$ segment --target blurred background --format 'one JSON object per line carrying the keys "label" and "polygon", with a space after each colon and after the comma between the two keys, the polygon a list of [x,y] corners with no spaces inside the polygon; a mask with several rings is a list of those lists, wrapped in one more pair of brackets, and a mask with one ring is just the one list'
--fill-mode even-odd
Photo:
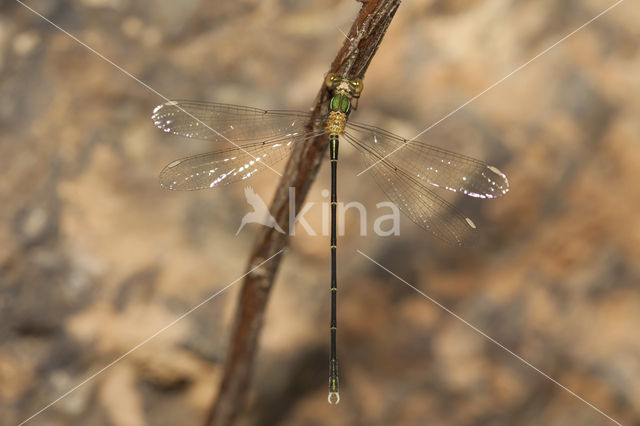
{"label": "blurred background", "polygon": [[[362,251],[623,424],[640,424],[640,185],[640,43],[640,7],[627,0],[422,136],[422,141],[487,161],[508,174],[512,190],[500,200],[451,199],[476,222],[482,236],[476,246],[463,249],[444,246],[403,216],[399,237],[380,237],[371,232],[383,195],[363,170],[358,153],[345,144],[341,148],[339,199],[368,206],[367,236],[361,236],[356,212],[346,215],[346,233],[339,241],[338,347],[341,377],[341,403],[328,406],[329,241],[321,234],[323,191],[329,188],[328,162],[322,168],[308,200],[316,203],[305,217],[319,235],[312,236],[298,226],[269,302],[248,404],[238,425],[604,425],[612,422],[360,255]],[[259,225],[248,225],[236,236],[242,216],[251,210],[244,200],[244,184],[186,193],[164,191],[156,178],[164,165],[178,158],[221,147],[164,134],[150,120],[151,111],[164,100],[13,0],[0,3],[0,424],[18,424],[242,275]],[[361,4],[353,1],[240,0],[228,1],[30,0],[29,5],[168,98],[206,100],[275,109],[308,110]],[[614,0],[413,0],[402,3],[364,79],[365,89],[352,118],[411,138],[613,4]],[[37,416],[29,425],[201,425],[221,378],[239,282]],[[247,182],[269,203],[278,177],[267,171]]]}

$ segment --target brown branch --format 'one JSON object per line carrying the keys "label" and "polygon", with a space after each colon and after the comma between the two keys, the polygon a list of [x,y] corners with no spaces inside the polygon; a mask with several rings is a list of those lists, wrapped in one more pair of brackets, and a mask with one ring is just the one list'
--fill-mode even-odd
{"label": "brown branch", "polygon": [[[206,420],[206,426],[231,425],[245,403],[258,340],[269,295],[278,269],[288,242],[288,234],[282,234],[269,227],[264,227],[258,237],[247,267],[250,270],[271,257],[276,256],[245,277],[241,291],[223,377],[218,393]],[[332,63],[330,71],[353,78],[362,78],[380,43],[399,5],[400,0],[371,0],[364,3],[351,29],[347,40]],[[328,145],[325,137],[320,136],[309,143],[303,144],[295,148],[288,162],[274,197],[270,211],[282,229],[289,230],[289,188],[295,188],[295,211],[298,212],[316,175]],[[325,109],[330,95],[323,84],[316,98],[313,113],[319,114]]]}

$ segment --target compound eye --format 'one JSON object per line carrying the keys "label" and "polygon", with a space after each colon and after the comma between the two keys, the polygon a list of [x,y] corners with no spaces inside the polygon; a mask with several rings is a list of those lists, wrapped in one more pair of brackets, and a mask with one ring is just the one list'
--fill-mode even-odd
{"label": "compound eye", "polygon": [[332,88],[335,86],[335,83],[337,79],[337,77],[336,73],[331,73],[327,75],[325,82],[326,86],[331,89]]}
{"label": "compound eye", "polygon": [[360,94],[362,92],[363,88],[363,83],[361,79],[359,78],[357,78],[353,80],[352,83],[354,87],[354,91],[356,94]]}

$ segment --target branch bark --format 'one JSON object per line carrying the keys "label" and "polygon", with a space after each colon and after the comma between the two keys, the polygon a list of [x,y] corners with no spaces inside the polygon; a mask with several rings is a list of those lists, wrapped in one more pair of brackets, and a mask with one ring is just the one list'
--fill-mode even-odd
{"label": "branch bark", "polygon": [[[269,258],[273,258],[245,277],[240,295],[223,376],[218,393],[208,414],[205,426],[222,426],[231,425],[245,404],[258,340],[269,295],[277,272],[289,240],[288,234],[281,234],[273,228],[263,227],[258,237],[246,269],[252,269]],[[330,71],[353,78],[363,77],[399,5],[401,0],[371,0],[364,3],[350,30],[348,38],[330,66]],[[325,135],[295,148],[287,164],[269,210],[283,230],[289,230],[289,187],[295,188],[295,211],[298,212],[316,175],[328,146]],[[325,108],[330,95],[325,87],[323,78],[323,84],[316,98],[312,112],[320,115]]]}

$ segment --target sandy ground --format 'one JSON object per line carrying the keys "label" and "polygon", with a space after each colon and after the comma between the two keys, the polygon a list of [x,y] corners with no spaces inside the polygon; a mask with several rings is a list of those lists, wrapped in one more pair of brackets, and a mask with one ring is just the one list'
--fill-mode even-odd
{"label": "sandy ground", "polygon": [[[477,223],[481,236],[477,246],[460,249],[444,245],[403,217],[400,237],[375,236],[376,203],[386,200],[362,167],[358,153],[345,144],[340,155],[340,201],[358,201],[367,207],[366,236],[360,236],[358,216],[352,211],[345,219],[346,234],[339,241],[339,348],[342,402],[336,408],[327,405],[329,241],[322,233],[324,190],[329,187],[328,163],[322,169],[308,200],[316,203],[306,216],[317,236],[298,227],[271,298],[248,404],[239,425],[613,425],[609,419],[358,253],[358,249],[623,425],[640,423],[640,119],[640,6],[627,0],[532,62],[427,132],[420,140],[490,162],[509,175],[511,193],[498,200],[450,199]],[[171,160],[220,147],[163,134],[150,122],[151,111],[164,100],[144,84],[168,98],[207,100],[276,109],[308,109],[360,5],[351,1],[221,1],[33,0],[29,5],[141,80],[134,80],[16,2],[8,0],[0,6],[0,424],[17,424],[46,406],[242,275],[259,225],[250,224],[235,236],[242,217],[248,211],[242,183],[208,191],[170,192],[158,187],[157,174]],[[614,4],[614,0],[408,0],[402,5],[364,79],[365,89],[353,118],[411,138]],[[28,424],[141,426],[201,424],[221,376],[238,286],[234,285],[37,416]],[[269,170],[246,183],[269,202],[278,177]]]}

